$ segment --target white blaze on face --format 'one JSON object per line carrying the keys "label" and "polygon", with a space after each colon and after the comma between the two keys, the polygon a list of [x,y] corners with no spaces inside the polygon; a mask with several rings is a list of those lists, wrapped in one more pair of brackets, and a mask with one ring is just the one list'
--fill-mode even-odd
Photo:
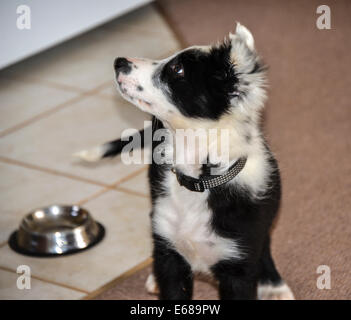
{"label": "white blaze on face", "polygon": [[[166,120],[170,114],[176,113],[176,108],[168,101],[164,91],[167,88],[161,88],[162,85],[159,79],[160,75],[160,71],[168,59],[160,61],[155,61],[146,59],[132,58],[128,58],[126,59],[132,63],[130,72],[126,74],[122,72],[119,73],[117,77],[117,86],[119,91],[124,98],[135,105],[143,111],[150,113],[161,119]],[[155,85],[159,82],[160,86]]]}

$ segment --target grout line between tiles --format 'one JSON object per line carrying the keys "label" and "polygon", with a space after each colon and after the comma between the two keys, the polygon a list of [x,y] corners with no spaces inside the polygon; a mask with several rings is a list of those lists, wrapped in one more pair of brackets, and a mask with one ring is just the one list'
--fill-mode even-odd
{"label": "grout line between tiles", "polygon": [[[77,202],[77,205],[83,205],[88,202],[97,198],[103,194],[109,191],[118,191],[137,196],[145,198],[149,197],[145,194],[122,187],[121,187],[117,185],[121,182],[117,181],[109,186],[103,188],[92,194],[87,197],[84,198]],[[141,169],[131,173],[131,174],[127,176],[123,182],[127,181],[133,178],[137,175],[141,173],[143,171],[147,169],[145,168],[141,168]],[[0,159],[1,161],[1,156]]]}
{"label": "grout line between tiles", "polygon": [[76,102],[85,97],[85,96],[81,94],[64,102],[34,116],[15,125],[1,132],[0,133],[0,138],[1,138],[8,135],[33,123],[43,118],[56,112],[64,107]]}
{"label": "grout line between tiles", "polygon": [[[93,180],[70,174],[52,169],[44,167],[38,166],[32,164],[1,156],[0,157],[0,161],[8,164],[23,167],[34,170],[39,171],[58,176],[64,177],[69,179],[83,182],[95,185],[102,187],[106,189],[106,191],[102,192],[103,189],[98,191],[96,196],[92,195],[87,198],[91,198],[90,197],[94,198],[98,196],[101,191],[101,194],[110,190],[116,190],[120,189],[119,191],[130,193],[136,195],[145,197],[145,195],[119,186],[119,184],[123,183],[133,178],[138,175],[142,172],[147,169],[147,166],[143,166],[143,167],[134,171],[128,175],[122,178],[111,184],[106,184]],[[79,201],[78,204],[82,202],[86,203],[85,198]]]}
{"label": "grout line between tiles", "polygon": [[120,282],[130,277],[139,271],[145,268],[151,264],[152,262],[152,258],[150,257],[145,260],[122,274],[116,278],[99,288],[91,292],[82,298],[82,300],[91,300],[110,289]]}
{"label": "grout line between tiles", "polygon": [[128,188],[118,186],[118,187],[115,188],[116,191],[118,191],[129,194],[145,198],[149,198],[150,197],[146,194],[136,191],[132,190]]}
{"label": "grout line between tiles", "polygon": [[1,75],[1,79],[10,81],[26,83],[34,83],[47,86],[53,88],[71,92],[82,93],[83,93],[88,90],[82,88],[69,85],[63,83],[59,83],[48,80],[43,80],[39,78],[30,76],[28,76],[25,78],[20,77],[18,74],[4,74],[6,75]]}
{"label": "grout line between tiles", "polygon": [[[31,274],[31,278],[47,283],[58,286],[68,289],[76,291],[87,294],[91,293],[90,292],[86,290],[75,287],[58,282],[51,280],[39,277],[35,275]],[[2,266],[0,266],[0,270],[1,270],[17,274],[18,273],[14,270],[13,269]]]}
{"label": "grout line between tiles", "polygon": [[146,165],[142,167],[141,168],[134,171],[130,174],[120,179],[116,182],[112,184],[111,185],[112,188],[114,188],[123,183],[135,177],[144,171],[147,170],[148,166]]}
{"label": "grout line between tiles", "polygon": [[[135,191],[125,188],[121,187],[117,187],[113,188],[107,187],[108,188],[103,188],[87,197],[80,200],[81,201],[76,202],[77,205],[82,206],[86,204],[88,202],[93,200],[110,191],[116,191],[144,198],[149,198],[149,196],[145,194]],[[1,245],[0,247],[1,249]]]}
{"label": "grout line between tiles", "polygon": [[107,192],[113,190],[110,188],[103,188],[98,191],[94,193],[89,196],[82,199],[76,203],[77,205],[81,206],[88,202],[97,198]]}
{"label": "grout line between tiles", "polygon": [[[76,92],[81,94],[91,96],[89,95],[95,94],[102,90],[110,84],[113,79],[109,80],[106,81],[93,88],[89,89],[82,88],[80,87],[76,87],[62,83],[58,83],[47,80],[43,80],[36,77],[36,81],[40,84],[49,86],[54,88],[63,90],[71,92]],[[25,79],[22,81],[26,81]]]}
{"label": "grout line between tiles", "polygon": [[27,168],[27,169],[31,169],[59,176],[65,177],[69,179],[76,180],[87,183],[97,185],[103,187],[114,187],[107,184],[102,183],[97,181],[86,178],[81,177],[70,174],[52,169],[35,165],[33,164],[27,163],[13,159],[8,158],[1,156],[0,157],[0,161],[13,165],[15,165]]}
{"label": "grout line between tiles", "polygon": [[9,128],[1,132],[0,133],[0,138],[1,138],[19,130],[31,124],[36,122],[41,119],[45,118],[51,115],[64,108],[76,103],[77,102],[98,93],[101,90],[110,83],[110,81],[102,84],[98,86],[91,90],[84,92],[82,92],[73,98],[70,99],[53,107],[34,116]]}
{"label": "grout line between tiles", "polygon": [[[75,87],[70,85],[53,82],[46,80],[45,81],[37,78],[33,78],[33,82],[35,82],[39,84],[45,85],[49,87],[66,91],[74,92],[79,93],[83,93],[87,90],[79,87]],[[15,80],[20,81],[22,80],[19,80],[15,79]]]}

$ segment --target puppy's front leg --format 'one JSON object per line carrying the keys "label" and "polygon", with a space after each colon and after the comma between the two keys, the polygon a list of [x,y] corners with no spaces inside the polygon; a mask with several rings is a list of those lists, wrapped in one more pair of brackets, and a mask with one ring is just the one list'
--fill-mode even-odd
{"label": "puppy's front leg", "polygon": [[252,300],[257,299],[257,279],[256,275],[255,268],[251,268],[250,266],[233,263],[229,261],[224,261],[216,264],[213,269],[213,273],[219,282],[219,291],[220,299],[225,300]]}
{"label": "puppy's front leg", "polygon": [[190,266],[180,254],[176,252],[164,238],[154,235],[153,270],[159,290],[159,298],[163,300],[188,300],[192,298],[193,288],[193,275]]}

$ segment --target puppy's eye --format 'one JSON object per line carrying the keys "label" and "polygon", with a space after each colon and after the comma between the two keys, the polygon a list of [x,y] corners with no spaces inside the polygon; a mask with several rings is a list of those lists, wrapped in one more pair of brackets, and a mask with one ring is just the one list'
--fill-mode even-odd
{"label": "puppy's eye", "polygon": [[180,64],[175,64],[171,65],[171,67],[172,71],[178,75],[179,76],[184,76],[184,69],[182,65]]}

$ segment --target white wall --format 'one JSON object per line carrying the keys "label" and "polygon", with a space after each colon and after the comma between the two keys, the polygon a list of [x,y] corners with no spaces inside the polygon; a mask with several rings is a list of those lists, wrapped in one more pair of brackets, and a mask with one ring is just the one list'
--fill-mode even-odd
{"label": "white wall", "polygon": [[[68,39],[79,34],[135,8],[152,0],[0,0],[0,69],[5,67]],[[20,15],[16,13],[18,6],[23,4],[29,6],[31,13],[31,30],[25,29],[21,30],[17,28],[17,19]]]}

